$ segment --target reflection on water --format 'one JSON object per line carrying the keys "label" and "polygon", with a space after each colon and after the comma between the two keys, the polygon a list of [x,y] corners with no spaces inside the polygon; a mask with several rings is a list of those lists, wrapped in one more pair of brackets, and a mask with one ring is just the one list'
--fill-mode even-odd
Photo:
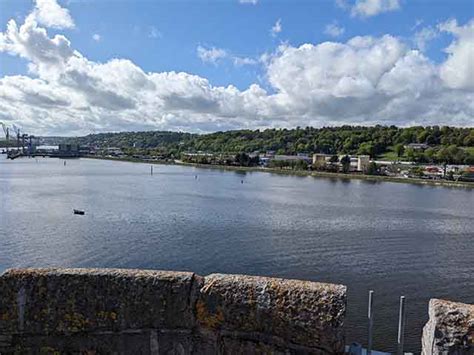
{"label": "reflection on water", "polygon": [[[93,160],[69,160],[66,166],[58,159],[19,159],[12,162],[0,158],[0,270],[10,267],[31,266],[114,267],[190,270],[203,274],[218,272],[252,274],[342,283],[348,286],[347,342],[366,340],[366,306],[368,289],[375,289],[375,348],[393,352],[396,339],[399,295],[407,296],[407,348],[412,351],[420,351],[421,328],[427,318],[427,301],[431,296],[474,303],[474,281],[472,276],[474,228],[473,214],[474,192],[470,190],[341,179],[313,178],[261,173],[156,165],[151,177],[149,165]],[[73,208],[86,210],[86,216],[72,215]]]}

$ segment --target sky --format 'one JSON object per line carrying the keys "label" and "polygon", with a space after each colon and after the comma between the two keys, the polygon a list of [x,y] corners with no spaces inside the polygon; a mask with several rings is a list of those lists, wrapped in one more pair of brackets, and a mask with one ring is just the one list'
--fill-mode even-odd
{"label": "sky", "polygon": [[79,135],[102,132],[140,130],[169,130],[201,133],[235,129],[250,129],[336,126],[345,124],[360,125],[431,125],[474,126],[474,2],[469,0],[167,0],[0,0],[0,120],[8,125],[15,124],[28,133],[39,135]]}

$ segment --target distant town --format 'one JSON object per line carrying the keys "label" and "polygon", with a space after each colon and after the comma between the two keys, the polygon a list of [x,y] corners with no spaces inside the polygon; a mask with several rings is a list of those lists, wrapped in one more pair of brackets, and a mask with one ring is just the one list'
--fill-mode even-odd
{"label": "distant town", "polygon": [[[74,138],[60,137],[38,137],[22,133],[17,129],[13,135],[4,127],[6,140],[0,141],[1,151],[11,159],[44,156],[60,158],[75,158],[82,157],[176,164],[191,164],[215,166],[240,167],[287,172],[312,172],[387,177],[401,179],[415,179],[445,181],[474,182],[474,129],[469,128],[431,127],[398,128],[397,127],[343,127],[316,129],[312,128],[288,130],[243,131],[219,132],[205,135],[171,132],[132,132],[100,134]],[[306,143],[311,139],[315,142],[312,146]],[[261,149],[272,145],[277,149]],[[451,142],[462,142],[460,146]],[[337,147],[343,141],[342,148]],[[381,142],[385,140],[385,148]]]}

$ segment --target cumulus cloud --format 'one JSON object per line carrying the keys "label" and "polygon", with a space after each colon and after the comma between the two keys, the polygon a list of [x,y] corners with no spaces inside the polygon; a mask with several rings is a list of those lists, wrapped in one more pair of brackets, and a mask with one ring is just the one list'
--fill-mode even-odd
{"label": "cumulus cloud", "polygon": [[5,33],[0,34],[0,51],[8,52],[13,55],[17,55],[28,60],[30,71],[39,74],[49,72],[53,73],[62,68],[70,57],[76,55],[72,48],[68,39],[61,35],[56,35],[52,38],[49,37],[46,30],[38,26],[36,22],[32,16],[28,16],[23,25],[19,28],[14,20],[10,20],[7,25],[7,29]]}
{"label": "cumulus cloud", "polygon": [[227,57],[227,52],[223,49],[213,47],[209,48],[205,48],[205,47],[199,45],[197,48],[197,54],[200,59],[204,62],[215,64],[216,64],[218,60]]}
{"label": "cumulus cloud", "polygon": [[281,19],[278,19],[274,25],[271,29],[270,32],[273,37],[276,37],[278,33],[280,33],[282,30]]}
{"label": "cumulus cloud", "polygon": [[400,0],[356,0],[354,2],[347,0],[336,0],[337,6],[345,10],[350,10],[351,16],[364,18],[368,17],[375,16],[381,13],[392,11],[400,9]]}
{"label": "cumulus cloud", "polygon": [[[40,27],[34,18],[28,17],[20,27],[11,19],[5,32],[0,34],[0,51],[24,58],[29,62],[30,75],[6,76],[0,79],[0,119],[9,123],[16,123],[32,134],[83,134],[92,131],[110,131],[156,129],[198,131],[209,131],[244,128],[287,127],[312,125],[316,126],[342,124],[433,124],[472,125],[474,114],[474,99],[472,63],[473,21],[463,25],[452,20],[438,27],[453,37],[452,43],[446,48],[447,58],[440,64],[434,63],[420,51],[412,48],[400,38],[388,35],[379,37],[367,36],[354,37],[346,42],[327,42],[297,46],[281,45],[273,52],[267,53],[259,61],[268,84],[268,91],[255,83],[245,89],[212,85],[206,78],[182,72],[145,72],[130,60],[113,59],[103,63],[94,62],[75,50],[67,38],[61,35],[50,36],[45,28]],[[237,57],[223,49],[198,47],[198,52],[204,61],[233,60]],[[239,57],[242,65],[255,64],[252,58]]]}
{"label": "cumulus cloud", "polygon": [[258,2],[258,0],[239,0],[239,3],[244,4],[249,4],[256,5]]}
{"label": "cumulus cloud", "polygon": [[63,8],[58,4],[56,0],[35,0],[35,7],[31,15],[38,23],[45,26],[59,29],[70,28],[74,28],[75,26],[74,22],[67,9]]}
{"label": "cumulus cloud", "polygon": [[340,26],[335,22],[332,23],[327,25],[326,25],[324,33],[332,37],[338,37],[344,34],[345,30],[345,28],[341,26]]}
{"label": "cumulus cloud", "polygon": [[441,66],[440,71],[440,75],[448,86],[452,88],[463,89],[474,89],[474,19],[463,26],[459,26],[456,20],[453,19],[438,26],[440,30],[451,34],[456,38],[445,50],[449,57]]}
{"label": "cumulus cloud", "polygon": [[101,35],[97,34],[93,34],[92,39],[97,42],[101,41],[101,37],[102,39]]}

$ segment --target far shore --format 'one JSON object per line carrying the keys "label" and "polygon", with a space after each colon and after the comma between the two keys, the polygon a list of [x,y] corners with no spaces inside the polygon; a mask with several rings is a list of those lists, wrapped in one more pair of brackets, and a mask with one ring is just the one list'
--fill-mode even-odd
{"label": "far shore", "polygon": [[161,161],[154,161],[131,158],[97,157],[99,156],[86,156],[85,158],[90,159],[107,160],[129,162],[168,165],[177,165],[194,167],[208,169],[215,169],[231,171],[256,172],[262,172],[286,175],[321,177],[325,178],[354,179],[378,182],[386,182],[405,183],[421,185],[437,186],[474,189],[474,183],[468,182],[440,180],[433,180],[410,178],[403,178],[375,175],[370,175],[347,173],[348,174],[314,171],[279,169],[273,168],[251,167],[206,164],[188,163],[180,161],[167,162]]}

